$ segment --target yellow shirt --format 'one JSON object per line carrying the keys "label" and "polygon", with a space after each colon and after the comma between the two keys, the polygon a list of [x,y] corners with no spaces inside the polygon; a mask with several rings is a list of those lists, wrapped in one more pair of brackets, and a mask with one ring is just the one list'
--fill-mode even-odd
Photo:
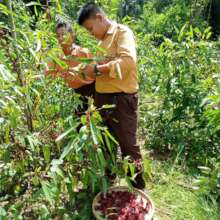
{"label": "yellow shirt", "polygon": [[[133,93],[137,92],[138,88],[138,83],[136,61],[137,63],[136,52],[136,48],[134,35],[132,31],[126,26],[112,22],[112,23],[105,36],[103,40],[100,42],[99,47],[103,48],[107,52],[107,56],[113,57],[113,60],[108,63],[110,71],[109,74],[103,74],[100,76],[96,77],[96,91],[100,93],[119,93],[117,92]],[[102,51],[97,54],[101,55]],[[121,72],[121,77],[119,76]]]}

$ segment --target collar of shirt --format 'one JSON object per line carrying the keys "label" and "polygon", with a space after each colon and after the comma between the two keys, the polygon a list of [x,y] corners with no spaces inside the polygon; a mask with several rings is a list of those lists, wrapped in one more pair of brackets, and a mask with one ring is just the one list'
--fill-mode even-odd
{"label": "collar of shirt", "polygon": [[109,33],[109,35],[113,34],[117,26],[117,23],[114,21],[112,21],[110,26],[109,29],[108,29],[106,34],[108,35]]}
{"label": "collar of shirt", "polygon": [[109,28],[105,34],[104,38],[103,39],[103,40],[102,39],[100,43],[105,40],[106,39],[108,35],[112,35],[114,33],[117,26],[117,23],[115,21],[111,21],[110,27]]}

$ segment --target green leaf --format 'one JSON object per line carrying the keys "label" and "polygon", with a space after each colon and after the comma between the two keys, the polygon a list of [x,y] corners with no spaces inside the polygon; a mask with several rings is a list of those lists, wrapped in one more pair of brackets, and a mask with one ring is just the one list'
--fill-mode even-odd
{"label": "green leaf", "polygon": [[209,32],[206,36],[206,40],[210,39],[211,35],[212,37],[212,32]]}
{"label": "green leaf", "polygon": [[37,6],[35,5],[41,6],[41,3],[40,2],[36,2],[32,1],[26,4],[27,7],[34,6],[34,5]]}
{"label": "green leaf", "polygon": [[105,159],[101,148],[98,148],[97,151],[98,158],[101,166],[102,171],[103,169],[106,165],[106,160]]}
{"label": "green leaf", "polygon": [[116,160],[114,153],[113,152],[114,148],[113,150],[114,147],[113,144],[111,145],[110,141],[106,133],[106,131],[104,131],[104,136],[106,145],[107,145],[108,150],[110,153],[112,160],[113,161],[115,162],[115,158]]}
{"label": "green leaf", "polygon": [[78,62],[87,64],[93,62],[94,60],[94,58],[82,58],[70,56],[67,56],[67,59],[70,60],[78,61]]}
{"label": "green leaf", "polygon": [[17,15],[13,12],[9,10],[6,6],[0,3],[0,4],[1,13],[5,13],[3,14],[7,15],[9,14],[15,17],[17,17]]}
{"label": "green leaf", "polygon": [[42,188],[45,196],[45,200],[46,198],[52,206],[54,202],[52,195],[51,194],[50,188],[52,187],[50,187],[48,182],[47,181],[43,181],[41,182]]}
{"label": "green leaf", "polygon": [[57,159],[54,159],[51,161],[51,165],[54,166],[63,164],[63,160],[58,159],[60,160]]}
{"label": "green leaf", "polygon": [[43,152],[45,161],[48,163],[50,160],[50,147],[47,145],[43,147]]}
{"label": "green leaf", "polygon": [[61,1],[60,0],[56,0],[56,4],[58,12],[61,14],[62,14],[62,12]]}
{"label": "green leaf", "polygon": [[57,166],[55,169],[51,170],[52,171],[57,173],[57,174],[63,178],[64,178],[64,175],[62,170]]}
{"label": "green leaf", "polygon": [[50,53],[50,54],[47,55],[56,63],[64,69],[66,69],[68,67],[66,63],[67,62],[65,62],[61,60],[56,56]]}
{"label": "green leaf", "polygon": [[181,29],[178,36],[178,41],[181,42],[182,41],[184,37],[186,32],[185,31],[185,30],[188,25],[188,23],[185,23]]}
{"label": "green leaf", "polygon": [[36,186],[38,186],[40,182],[39,183],[39,179],[38,176],[34,176],[32,179],[32,183]]}
{"label": "green leaf", "polygon": [[103,177],[102,180],[102,190],[105,194],[107,192],[108,188],[108,182],[106,177]]}
{"label": "green leaf", "polygon": [[47,205],[41,204],[41,206],[39,208],[40,216],[39,214],[40,218],[39,220],[46,220],[50,219],[49,215],[50,217],[50,212],[46,206]]}
{"label": "green leaf", "polygon": [[59,136],[58,137],[55,141],[57,142],[61,140],[76,128],[74,127],[76,126],[72,127],[65,132],[63,133]]}
{"label": "green leaf", "polygon": [[76,148],[76,144],[77,145],[79,140],[78,137],[74,139],[71,143],[72,144],[68,144],[64,149],[60,157],[60,160],[62,160],[71,152],[74,147]]}
{"label": "green leaf", "polygon": [[131,178],[133,178],[135,174],[135,167],[133,163],[129,163],[129,169],[131,174]]}
{"label": "green leaf", "polygon": [[190,37],[191,38],[195,37],[194,36],[194,31],[192,25],[190,25],[190,32],[189,30],[188,34]]}
{"label": "green leaf", "polygon": [[146,181],[150,179],[152,179],[152,168],[151,161],[147,159],[144,159],[144,172],[143,176],[145,180]]}
{"label": "green leaf", "polygon": [[20,90],[21,88],[17,86],[13,86],[13,88],[16,94],[17,94],[22,97],[24,96]]}
{"label": "green leaf", "polygon": [[211,168],[204,166],[198,166],[198,167],[202,172],[203,173],[208,175],[211,171]]}
{"label": "green leaf", "polygon": [[97,130],[92,120],[90,120],[90,128],[92,136],[93,141],[95,145],[98,145],[99,142],[98,141],[97,134]]}
{"label": "green leaf", "polygon": [[35,147],[39,145],[40,143],[37,138],[33,135],[27,135],[27,139],[30,145],[32,151],[34,152],[35,151]]}
{"label": "green leaf", "polygon": [[112,136],[110,132],[109,132],[106,128],[105,133],[109,139],[113,141],[117,146],[118,144],[118,143],[116,139]]}
{"label": "green leaf", "polygon": [[95,188],[97,181],[97,176],[95,176],[93,172],[89,171],[88,170],[88,174],[90,181],[90,183],[92,187],[92,192],[95,192]]}
{"label": "green leaf", "polygon": [[15,77],[10,73],[8,69],[5,68],[7,67],[2,64],[0,64],[0,73],[2,77],[5,81],[10,81],[15,80]]}
{"label": "green leaf", "polygon": [[102,106],[102,109],[108,109],[115,108],[117,106],[114,104],[106,104]]}
{"label": "green leaf", "polygon": [[35,52],[41,51],[40,50],[42,46],[41,41],[39,38],[37,41],[37,46],[35,50]]}
{"label": "green leaf", "polygon": [[125,176],[127,176],[129,165],[129,161],[128,163],[129,157],[130,156],[126,156],[123,160],[123,171],[124,169]]}
{"label": "green leaf", "polygon": [[0,219],[3,220],[7,220],[7,214],[4,208],[0,207]]}
{"label": "green leaf", "polygon": [[107,54],[107,50],[105,48],[98,46],[96,46],[97,51],[103,53],[103,55],[106,55]]}
{"label": "green leaf", "polygon": [[5,120],[4,118],[0,117],[0,124],[3,124]]}

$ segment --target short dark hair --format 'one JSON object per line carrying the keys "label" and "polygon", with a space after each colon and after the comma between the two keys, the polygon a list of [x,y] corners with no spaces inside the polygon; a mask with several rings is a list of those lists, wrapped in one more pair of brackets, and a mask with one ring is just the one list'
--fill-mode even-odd
{"label": "short dark hair", "polygon": [[86,20],[90,18],[95,17],[95,16],[97,13],[101,13],[104,14],[104,12],[96,3],[92,2],[85,4],[81,9],[79,12],[77,22],[79,25],[83,25],[83,24]]}
{"label": "short dark hair", "polygon": [[71,24],[66,22],[61,21],[59,22],[58,22],[55,28],[55,32],[56,31],[60,28],[64,27],[66,31],[73,34],[73,30]]}

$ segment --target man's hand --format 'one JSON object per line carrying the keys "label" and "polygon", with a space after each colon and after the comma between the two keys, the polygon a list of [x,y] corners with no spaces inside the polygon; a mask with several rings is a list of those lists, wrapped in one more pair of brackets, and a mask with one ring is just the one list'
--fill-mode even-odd
{"label": "man's hand", "polygon": [[[94,70],[94,66],[93,64],[89,64],[85,66],[82,70],[83,73],[88,76],[92,78],[95,78],[96,77],[95,68]],[[107,64],[97,65],[96,67],[101,74],[108,74],[110,70],[109,67],[108,62]]]}
{"label": "man's hand", "polygon": [[111,61],[109,58],[105,58],[101,60],[97,63],[100,65],[106,64],[107,63]]}

